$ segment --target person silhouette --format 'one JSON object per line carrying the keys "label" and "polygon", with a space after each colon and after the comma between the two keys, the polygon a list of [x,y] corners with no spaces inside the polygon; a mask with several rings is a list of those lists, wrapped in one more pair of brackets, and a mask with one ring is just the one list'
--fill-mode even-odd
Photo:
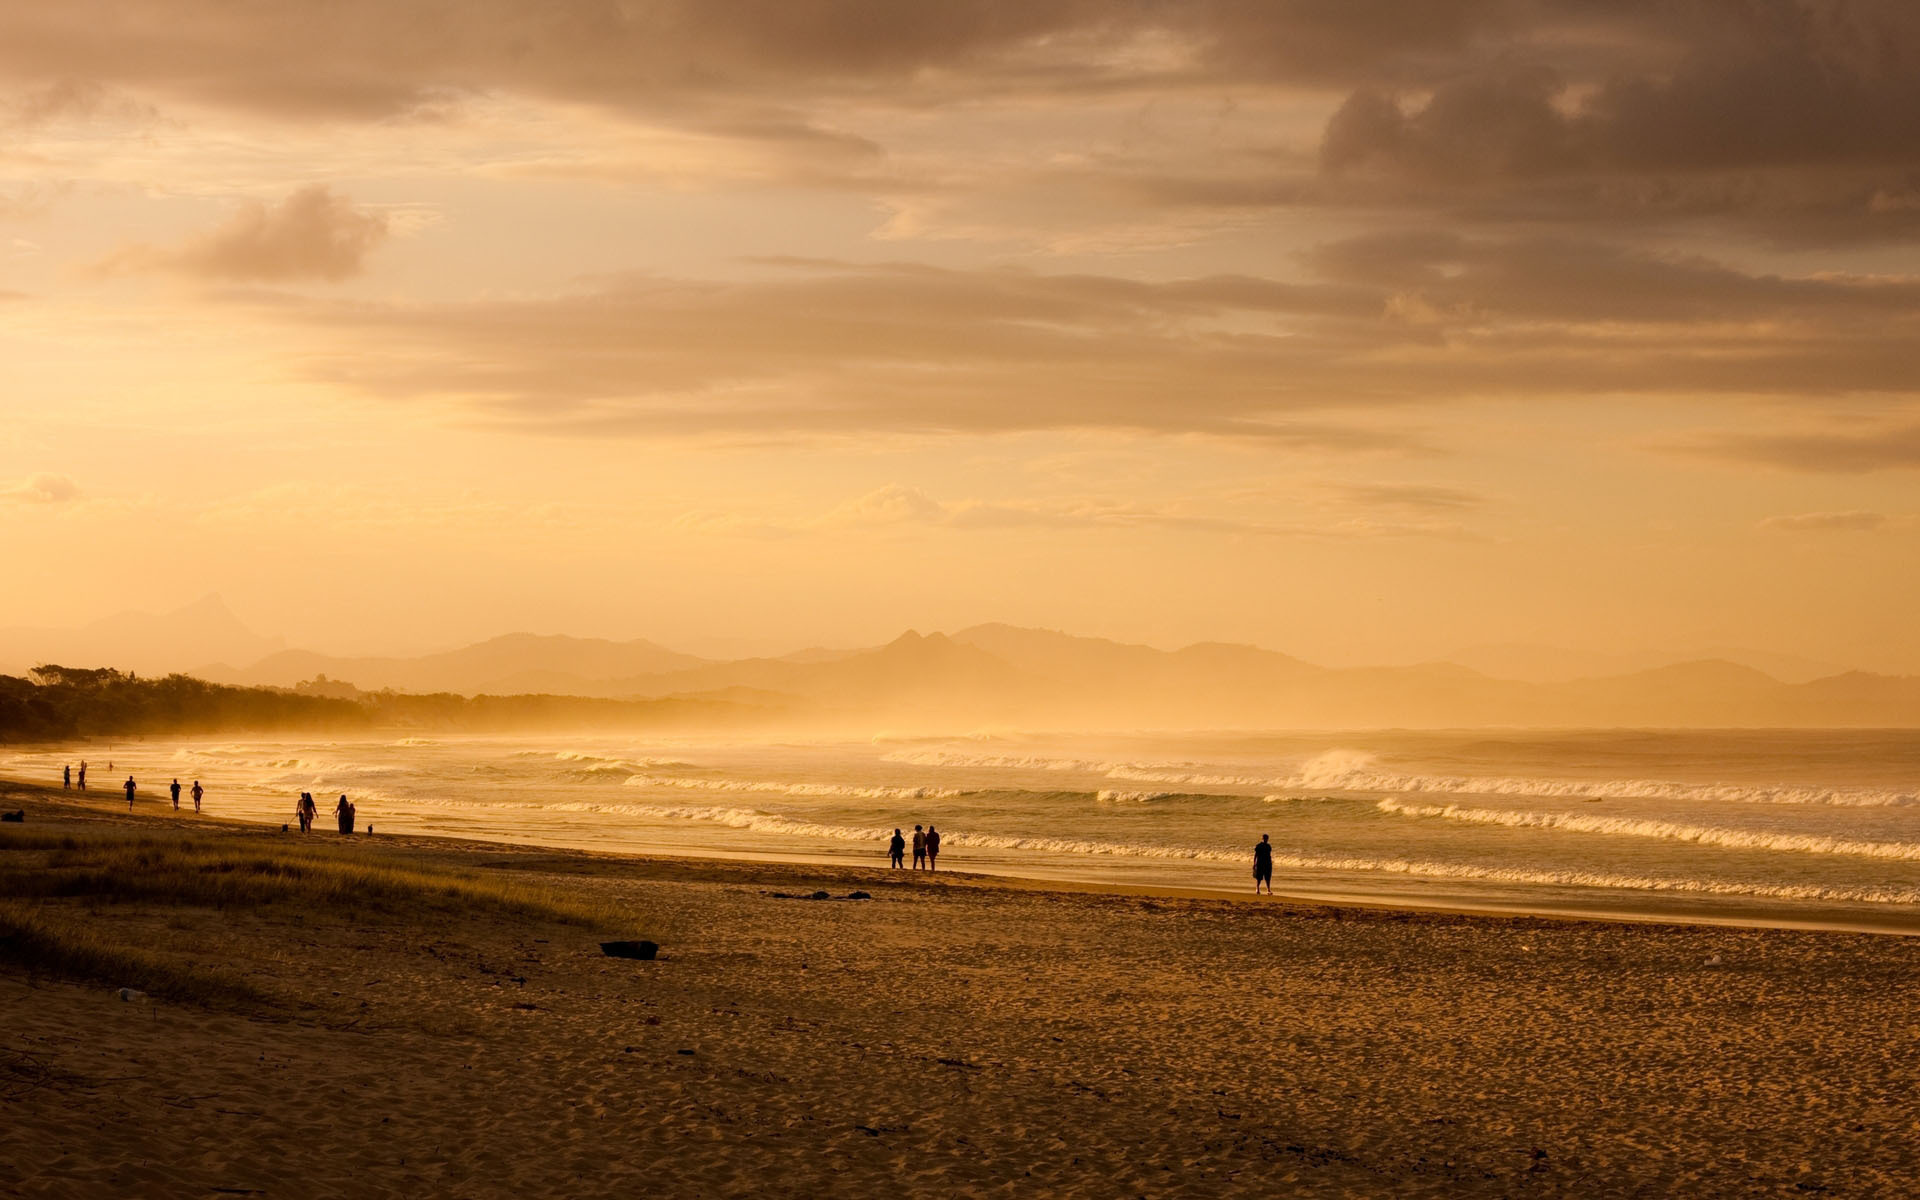
{"label": "person silhouette", "polygon": [[1272,894],[1271,882],[1273,870],[1272,848],[1268,834],[1263,834],[1260,841],[1254,848],[1253,876],[1255,893],[1259,894],[1263,883],[1268,895]]}
{"label": "person silhouette", "polygon": [[177,778],[174,778],[170,786],[170,790],[172,806],[175,811],[178,811],[180,807],[180,800],[182,788]]}
{"label": "person silhouette", "polygon": [[194,810],[196,814],[200,813],[202,800],[204,791],[199,781],[194,780],[191,790],[191,795],[193,802]]}
{"label": "person silhouette", "polygon": [[78,790],[87,790],[87,777],[88,763],[83,759],[79,765],[77,776],[77,782]]}
{"label": "person silhouette", "polygon": [[136,783],[131,774],[123,784],[130,812],[133,811],[136,791]]}
{"label": "person silhouette", "polygon": [[317,806],[310,792],[302,792],[297,806],[296,813],[301,832],[306,833],[311,831],[314,820],[317,814]]}
{"label": "person silhouette", "polygon": [[896,828],[889,843],[889,852],[891,867],[896,868],[902,868],[906,844],[905,840],[900,829]]}
{"label": "person silhouette", "polygon": [[941,837],[936,828],[930,825],[927,830],[926,841],[927,870],[932,871],[937,869],[937,857],[940,849]]}
{"label": "person silhouette", "polygon": [[71,789],[72,783],[72,768],[69,763],[63,767],[63,790]]}
{"label": "person silhouette", "polygon": [[355,807],[343,793],[339,798],[335,811],[338,822],[339,832],[345,835],[352,835],[355,817]]}
{"label": "person silhouette", "polygon": [[925,868],[927,860],[926,849],[926,838],[921,825],[916,824],[912,840],[913,858],[913,869],[917,870]]}

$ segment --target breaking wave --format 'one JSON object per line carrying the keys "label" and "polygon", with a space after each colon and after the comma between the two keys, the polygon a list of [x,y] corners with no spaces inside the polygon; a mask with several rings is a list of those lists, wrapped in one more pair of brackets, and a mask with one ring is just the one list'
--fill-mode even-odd
{"label": "breaking wave", "polygon": [[950,798],[966,795],[962,790],[925,787],[874,786],[725,779],[704,779],[640,774],[627,777],[624,786],[665,788],[730,793],[763,793],[802,797],[907,800]]}
{"label": "breaking wave", "polygon": [[1412,804],[1385,798],[1375,806],[1382,812],[1413,817],[1438,818],[1485,825],[1562,830],[1584,833],[1661,839],[1728,848],[1843,855],[1902,860],[1920,860],[1920,843],[1866,841],[1817,835],[1744,830],[1684,824],[1658,820],[1598,815],[1488,809],[1449,805]]}
{"label": "breaking wave", "polygon": [[1212,787],[1258,788],[1271,792],[1298,790],[1528,796],[1583,799],[1634,799],[1870,807],[1920,805],[1920,791],[1829,787],[1817,785],[1698,784],[1649,779],[1592,781],[1510,776],[1491,777],[1409,773],[1380,770],[1373,755],[1353,750],[1331,750],[1307,760],[1285,775],[1225,773],[1198,769],[1199,763],[1140,763],[990,754],[945,750],[897,751],[881,757],[886,761],[928,766],[1078,771],[1131,782]]}

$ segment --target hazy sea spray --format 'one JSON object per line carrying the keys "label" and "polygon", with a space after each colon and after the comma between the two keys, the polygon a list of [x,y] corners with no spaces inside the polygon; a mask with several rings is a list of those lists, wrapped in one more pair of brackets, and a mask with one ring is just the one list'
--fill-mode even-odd
{"label": "hazy sea spray", "polygon": [[1533,796],[1545,798],[1628,799],[1870,807],[1920,805],[1920,792],[1780,784],[1687,783],[1654,779],[1590,781],[1514,776],[1475,776],[1411,773],[1379,769],[1376,756],[1361,750],[1335,749],[1311,757],[1286,774],[1241,774],[1196,769],[1203,764],[1123,762],[937,750],[901,751],[881,756],[883,761],[942,767],[1076,771],[1132,782],[1261,789],[1271,792],[1294,790]]}

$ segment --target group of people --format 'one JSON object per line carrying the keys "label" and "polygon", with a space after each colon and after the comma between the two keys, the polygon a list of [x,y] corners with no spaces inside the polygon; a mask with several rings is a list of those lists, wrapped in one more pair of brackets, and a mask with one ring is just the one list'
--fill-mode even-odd
{"label": "group of people", "polygon": [[[924,828],[916,823],[911,842],[913,857],[913,869],[936,870],[942,835],[930,824]],[[889,842],[889,857],[892,868],[903,868],[908,843],[900,828],[896,828]]]}
{"label": "group of people", "polygon": [[[350,836],[354,831],[357,809],[346,795],[341,794],[333,811],[336,818],[339,833]],[[317,805],[311,792],[302,792],[296,807],[296,817],[301,833],[310,832],[317,814]],[[371,833],[372,828],[370,824],[367,831]]]}
{"label": "group of people", "polygon": [[[205,790],[199,780],[193,780],[189,789],[184,789],[179,779],[174,777],[168,788],[173,809],[181,810],[183,790],[190,796],[194,813],[201,813]],[[341,834],[350,835],[354,832],[357,816],[356,806],[342,793],[333,811]],[[311,792],[302,792],[296,808],[296,816],[301,832],[310,832],[319,811]],[[72,764],[63,766],[63,789],[85,790],[88,765],[84,760],[79,763],[77,774]],[[136,779],[130,774],[122,785],[130,811],[134,810],[138,789]],[[920,838],[916,832],[916,859],[920,853]]]}
{"label": "group of people", "polygon": [[[89,765],[83,760],[79,765],[77,775],[71,764],[63,766],[63,789],[70,790],[77,786],[79,790],[87,790],[86,779]],[[205,790],[197,779],[192,782],[189,792],[195,814],[201,812]],[[122,785],[130,811],[134,809],[138,787],[135,778],[130,774]],[[169,790],[173,810],[181,810],[183,787],[177,776],[170,782]]]}

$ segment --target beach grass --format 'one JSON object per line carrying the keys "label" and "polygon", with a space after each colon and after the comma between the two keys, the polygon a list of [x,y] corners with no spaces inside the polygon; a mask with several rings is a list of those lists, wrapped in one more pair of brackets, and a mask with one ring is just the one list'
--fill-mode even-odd
{"label": "beach grass", "polygon": [[115,931],[52,915],[43,905],[31,905],[15,900],[0,901],[0,963],[69,980],[127,986],[164,999],[216,1007],[273,1007],[277,999],[231,972],[196,964],[179,962],[123,940]]}
{"label": "beach grass", "polygon": [[352,847],[277,846],[241,838],[126,837],[105,830],[98,834],[0,832],[0,900],[71,899],[101,904],[136,903],[227,909],[306,908],[359,920],[402,919],[426,909],[480,911],[590,927],[605,924],[618,916],[605,902],[582,900],[549,886],[399,861],[398,856]]}
{"label": "beach grass", "polygon": [[152,917],[198,913],[218,923],[246,915],[271,921],[302,919],[309,913],[352,926],[401,928],[427,917],[456,921],[516,921],[597,929],[613,927],[623,916],[605,899],[586,900],[525,880],[404,861],[403,854],[359,845],[314,847],[277,845],[250,835],[157,836],[104,827],[50,833],[25,830],[0,831],[0,963],[75,981],[128,986],[164,999],[213,1007],[274,1007],[277,999],[234,973],[142,940],[140,926],[95,919],[103,909],[124,907]]}

